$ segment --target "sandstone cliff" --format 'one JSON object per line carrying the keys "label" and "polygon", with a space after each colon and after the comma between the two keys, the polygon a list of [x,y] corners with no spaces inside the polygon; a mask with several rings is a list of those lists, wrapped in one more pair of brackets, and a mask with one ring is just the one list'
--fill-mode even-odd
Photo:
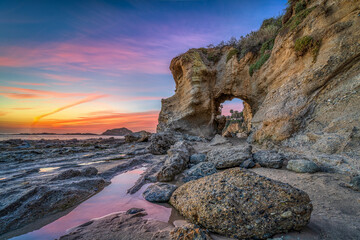
{"label": "sandstone cliff", "polygon": [[[310,144],[312,148],[327,153],[347,152],[353,154],[360,154],[360,16],[360,2],[355,0],[332,1],[328,0],[319,0],[315,1],[307,1],[306,14],[299,20],[292,9],[287,11],[285,22],[275,39],[273,48],[269,50],[269,57],[257,71],[248,68],[261,58],[260,53],[248,52],[244,57],[237,57],[232,47],[225,46],[220,49],[193,49],[173,59],[170,66],[176,85],[176,92],[174,96],[162,100],[162,107],[159,117],[158,131],[173,130],[195,135],[212,136],[218,131],[216,117],[219,113],[219,105],[225,101],[240,97],[244,102],[244,116],[248,124],[250,141],[262,144],[268,142],[282,142],[287,145],[296,144]],[[214,53],[219,55],[218,61],[214,61]],[[311,47],[301,46],[311,41]]]}

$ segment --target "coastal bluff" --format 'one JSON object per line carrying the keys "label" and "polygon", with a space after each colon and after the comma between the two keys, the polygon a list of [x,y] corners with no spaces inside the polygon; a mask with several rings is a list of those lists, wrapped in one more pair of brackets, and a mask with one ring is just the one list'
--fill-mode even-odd
{"label": "coastal bluff", "polygon": [[[263,52],[248,52],[243,56],[239,56],[238,50],[230,46],[208,48],[192,49],[174,58],[170,66],[176,86],[175,94],[171,97],[163,100],[157,128],[157,132],[172,131],[212,138],[219,131],[218,117],[221,113],[219,107],[224,101],[236,98],[242,99],[244,103],[244,118],[248,128],[248,142],[265,145],[269,143],[280,143],[287,146],[302,146],[326,154],[345,153],[352,156],[360,156],[360,40],[360,3],[356,1],[307,1],[306,9],[297,14],[290,8],[283,18],[283,25],[276,37],[272,49],[268,49]],[[267,53],[269,58],[259,68],[254,65]]]}

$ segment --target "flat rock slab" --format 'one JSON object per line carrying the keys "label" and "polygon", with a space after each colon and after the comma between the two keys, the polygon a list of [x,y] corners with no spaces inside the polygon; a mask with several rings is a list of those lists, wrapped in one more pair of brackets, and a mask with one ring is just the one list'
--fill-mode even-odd
{"label": "flat rock slab", "polygon": [[176,190],[177,186],[172,184],[162,183],[158,182],[149,186],[144,192],[143,195],[146,200],[152,202],[168,202],[170,198],[172,193]]}
{"label": "flat rock slab", "polygon": [[306,193],[287,184],[272,180],[249,171],[238,168],[233,168],[193,181],[187,183],[178,188],[171,197],[170,202],[180,213],[193,223],[201,226],[212,232],[218,233],[226,236],[241,239],[254,238],[265,239],[270,237],[277,233],[287,232],[291,230],[300,230],[307,225],[310,220],[312,205],[309,197]]}
{"label": "flat rock slab", "polygon": [[184,175],[183,182],[188,182],[194,180],[213,174],[217,172],[217,170],[214,163],[210,162],[202,162],[192,167],[188,170],[184,172]]}
{"label": "flat rock slab", "polygon": [[208,161],[214,163],[217,169],[220,169],[234,167],[240,166],[240,164],[244,162],[244,161],[252,158],[251,151],[251,146],[249,145],[238,145],[240,146],[232,147],[217,148],[208,152],[207,157]]}
{"label": "flat rock slab", "polygon": [[106,216],[106,217],[90,221],[75,228],[68,234],[60,237],[60,240],[110,240],[130,240],[159,239],[170,240],[170,231],[174,228],[168,223],[162,222],[155,220],[142,218],[148,214],[143,211],[134,214],[118,213]]}

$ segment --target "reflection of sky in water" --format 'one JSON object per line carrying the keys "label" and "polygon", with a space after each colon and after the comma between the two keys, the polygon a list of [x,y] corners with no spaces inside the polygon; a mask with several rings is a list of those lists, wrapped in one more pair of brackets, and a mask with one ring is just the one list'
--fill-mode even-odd
{"label": "reflection of sky in water", "polygon": [[82,166],[95,164],[104,162],[106,161],[93,161],[95,162],[91,162],[81,163],[77,165],[82,165]]}
{"label": "reflection of sky in water", "polygon": [[44,172],[51,172],[61,167],[48,167],[46,168],[40,168],[39,172],[41,173]]}
{"label": "reflection of sky in water", "polygon": [[99,193],[82,203],[68,214],[45,226],[38,230],[13,238],[17,240],[28,240],[32,239],[41,240],[45,240],[57,238],[65,233],[69,229],[84,223],[94,218],[98,218],[116,212],[125,211],[133,207],[144,208],[149,215],[147,216],[152,218],[167,222],[171,214],[172,209],[159,205],[148,202],[144,200],[141,193],[146,189],[146,186],[136,193],[132,195],[126,194],[127,189],[133,186],[133,185],[143,171],[143,169],[137,169],[117,176],[112,179],[112,183]]}

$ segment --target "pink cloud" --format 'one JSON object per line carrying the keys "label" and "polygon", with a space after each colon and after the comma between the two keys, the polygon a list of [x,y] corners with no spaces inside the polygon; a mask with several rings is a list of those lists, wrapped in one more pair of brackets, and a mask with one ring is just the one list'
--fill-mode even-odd
{"label": "pink cloud", "polygon": [[51,79],[63,82],[73,83],[76,82],[80,82],[90,80],[89,78],[80,77],[76,77],[67,75],[63,75],[49,74],[42,74],[40,75],[48,79]]}
{"label": "pink cloud", "polygon": [[[87,96],[90,94],[84,93],[65,93],[53,91],[41,90],[32,89],[15,87],[0,86],[0,90],[5,91],[7,91],[2,93],[1,94],[1,95],[12,98],[40,98],[55,97],[62,98],[66,97]],[[13,93],[15,92],[21,92],[19,93]]]}
{"label": "pink cloud", "polygon": [[85,103],[93,101],[107,96],[108,95],[93,95],[95,96],[90,96],[85,98],[85,99],[80,100],[64,106],[53,110],[53,111],[37,116],[34,120],[33,125],[37,123],[39,120],[43,118],[59,112],[72,107]]}
{"label": "pink cloud", "polygon": [[[168,66],[169,64],[168,59],[160,56],[150,49],[132,47],[125,44],[113,43],[104,43],[84,42],[82,43],[59,43],[47,44],[37,47],[25,48],[27,47],[8,47],[5,49],[0,49],[0,66],[11,67],[38,67],[46,69],[61,70],[65,68],[74,70],[87,71],[96,71],[100,70],[112,72],[127,71],[133,71],[147,73],[158,73],[160,74],[169,73]],[[78,81],[86,79],[71,77],[67,79],[63,76],[47,75],[52,79],[64,81]]]}
{"label": "pink cloud", "polygon": [[17,82],[12,81],[10,82],[9,83],[17,85],[33,86],[46,86],[48,85],[44,83],[40,83],[24,82]]}

